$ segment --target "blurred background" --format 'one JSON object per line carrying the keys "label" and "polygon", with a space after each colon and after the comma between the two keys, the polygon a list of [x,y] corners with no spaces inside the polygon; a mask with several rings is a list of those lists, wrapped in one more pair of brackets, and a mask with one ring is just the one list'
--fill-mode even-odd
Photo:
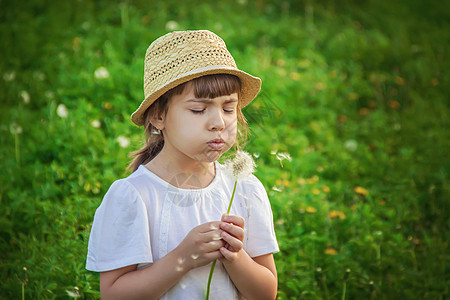
{"label": "blurred background", "polygon": [[281,252],[275,255],[279,278],[278,299],[448,299],[450,285],[449,256],[449,78],[450,6],[446,1],[305,0],[277,1],[273,0],[179,1],[0,0],[0,299],[100,298],[98,274],[84,270],[89,232],[94,213],[111,182],[126,175],[130,152],[141,147],[143,131],[131,123],[129,117],[143,98],[143,62],[147,46],[158,37],[173,30],[209,29],[223,38],[240,68],[263,79],[262,92],[244,112],[249,122],[251,132],[245,149],[256,156],[257,175],[265,186],[270,198]]}

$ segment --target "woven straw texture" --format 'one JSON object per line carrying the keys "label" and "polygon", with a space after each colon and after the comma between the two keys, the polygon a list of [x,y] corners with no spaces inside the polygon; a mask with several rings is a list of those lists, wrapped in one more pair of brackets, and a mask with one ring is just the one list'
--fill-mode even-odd
{"label": "woven straw texture", "polygon": [[261,86],[261,81],[260,79],[238,69],[233,58],[227,49],[223,40],[215,34],[206,30],[199,30],[197,31],[176,31],[165,35],[154,41],[147,50],[145,58],[144,79],[144,88],[145,98],[137,110],[132,114],[131,118],[134,123],[139,126],[144,125],[144,114],[147,108],[164,93],[180,84],[199,77],[212,74],[229,74],[237,76],[241,82],[241,106],[244,107],[254,99],[259,91]]}

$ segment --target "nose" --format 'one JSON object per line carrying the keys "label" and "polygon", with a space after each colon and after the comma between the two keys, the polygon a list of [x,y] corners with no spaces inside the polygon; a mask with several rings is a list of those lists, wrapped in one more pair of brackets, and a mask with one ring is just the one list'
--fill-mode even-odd
{"label": "nose", "polygon": [[220,109],[215,109],[210,112],[209,129],[211,131],[222,131],[225,127],[225,122],[223,114]]}

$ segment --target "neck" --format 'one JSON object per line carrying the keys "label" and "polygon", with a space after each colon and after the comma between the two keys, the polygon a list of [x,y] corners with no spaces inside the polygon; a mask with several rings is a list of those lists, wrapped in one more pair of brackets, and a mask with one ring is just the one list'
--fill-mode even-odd
{"label": "neck", "polygon": [[208,186],[215,177],[215,169],[214,162],[204,162],[175,157],[166,155],[162,150],[158,155],[147,164],[145,166],[155,174],[170,184],[179,188],[190,189],[199,189]]}

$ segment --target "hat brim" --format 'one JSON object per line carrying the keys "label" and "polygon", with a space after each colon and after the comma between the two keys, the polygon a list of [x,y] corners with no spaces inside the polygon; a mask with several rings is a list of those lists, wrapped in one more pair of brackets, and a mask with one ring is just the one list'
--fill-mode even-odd
{"label": "hat brim", "polygon": [[248,105],[258,94],[261,88],[261,79],[238,69],[225,66],[209,66],[202,68],[196,69],[181,75],[164,85],[146,97],[137,110],[132,114],[131,118],[132,122],[139,126],[144,125],[144,113],[150,106],[154,102],[165,93],[171,89],[183,83],[206,75],[219,74],[228,74],[237,76],[241,82],[241,89],[240,100],[242,108]]}

